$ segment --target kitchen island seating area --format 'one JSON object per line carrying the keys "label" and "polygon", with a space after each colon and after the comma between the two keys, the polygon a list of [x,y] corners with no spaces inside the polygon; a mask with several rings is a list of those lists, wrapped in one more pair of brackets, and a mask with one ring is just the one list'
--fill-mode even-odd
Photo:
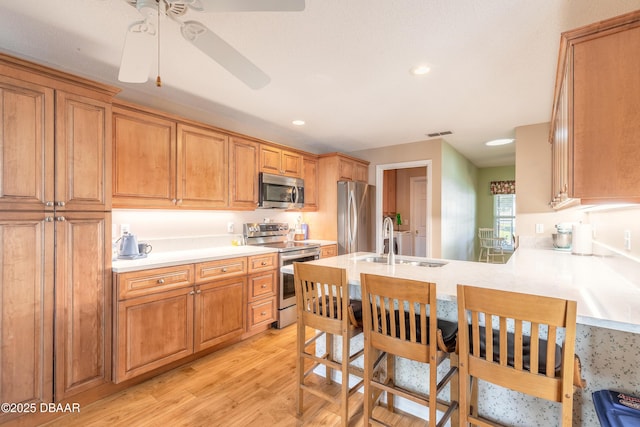
{"label": "kitchen island seating area", "polygon": [[[561,426],[572,427],[574,385],[583,388],[584,384],[579,371],[579,359],[575,356],[576,320],[576,301],[468,286],[457,285],[457,294],[459,334],[459,381],[460,425],[496,426],[501,425],[478,414],[478,379],[539,398],[561,403]],[[491,395],[482,397],[491,400]]]}
{"label": "kitchen island seating area", "polygon": [[[297,339],[296,376],[297,380],[296,395],[296,408],[298,416],[303,414],[304,392],[308,392],[340,406],[341,425],[346,427],[349,422],[349,400],[363,385],[363,370],[352,363],[364,354],[364,349],[360,349],[351,355],[351,339],[362,333],[362,316],[361,301],[349,300],[349,286],[345,269],[325,267],[296,262],[294,266],[295,291],[297,303]],[[326,384],[332,384],[332,370],[339,371],[341,376],[340,394],[336,397],[328,390],[307,380],[318,366],[325,366]],[[325,340],[325,352],[319,356],[315,352],[315,342],[323,336]],[[335,357],[333,337],[339,337],[341,342],[340,357]],[[316,330],[311,337],[307,338],[307,327]],[[356,377],[356,384],[350,385],[350,376]],[[352,413],[358,411],[354,406]],[[311,363],[305,363],[309,359]]]}
{"label": "kitchen island seating area", "polygon": [[[444,425],[456,411],[457,405],[455,398],[456,392],[451,393],[448,400],[438,399],[438,395],[451,381],[455,382],[457,367],[455,361],[449,364],[449,368],[438,382],[438,367],[453,354],[455,359],[457,323],[438,319],[435,314],[436,310],[436,284],[406,279],[396,279],[378,275],[362,274],[361,279],[363,306],[363,325],[365,340],[365,354],[364,417],[365,425],[385,425],[382,421],[373,417],[373,408],[382,392],[386,392],[387,410],[394,412],[394,397],[399,396],[429,408],[428,425],[432,427]],[[396,356],[425,364],[428,371],[429,384],[427,393],[421,393],[398,386],[395,380],[395,366]],[[386,374],[383,378],[374,374],[377,365],[382,359],[386,360]],[[444,413],[438,422],[436,409]]]}

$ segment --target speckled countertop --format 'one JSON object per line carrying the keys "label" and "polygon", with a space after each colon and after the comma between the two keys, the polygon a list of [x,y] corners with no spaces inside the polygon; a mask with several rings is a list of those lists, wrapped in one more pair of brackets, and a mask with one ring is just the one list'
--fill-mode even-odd
{"label": "speckled countertop", "polygon": [[[544,249],[529,249],[519,248],[506,264],[491,264],[476,262],[446,260],[446,265],[434,268],[403,265],[389,265],[362,261],[373,253],[358,253],[312,261],[317,264],[347,269],[350,283],[360,286],[360,272],[435,282],[439,300],[456,301],[456,284],[463,284],[572,299],[578,301],[578,314],[577,323],[640,334],[640,282],[637,274],[615,270],[599,256],[577,256],[570,253]],[[640,273],[640,265],[636,271]]]}

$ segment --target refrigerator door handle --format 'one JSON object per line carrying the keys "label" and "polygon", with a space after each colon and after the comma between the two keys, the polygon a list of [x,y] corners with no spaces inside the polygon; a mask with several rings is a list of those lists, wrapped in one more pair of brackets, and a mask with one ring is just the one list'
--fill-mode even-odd
{"label": "refrigerator door handle", "polygon": [[356,235],[357,237],[358,219],[357,206],[355,202],[355,196],[353,191],[349,191],[348,210],[348,225],[349,253],[354,252],[355,241]]}

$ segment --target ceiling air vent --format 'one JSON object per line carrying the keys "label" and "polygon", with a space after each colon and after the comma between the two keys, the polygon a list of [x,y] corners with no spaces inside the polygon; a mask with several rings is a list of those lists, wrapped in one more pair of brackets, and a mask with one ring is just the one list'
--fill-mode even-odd
{"label": "ceiling air vent", "polygon": [[428,137],[435,137],[449,135],[453,133],[452,131],[442,131],[440,132],[436,132],[427,134]]}

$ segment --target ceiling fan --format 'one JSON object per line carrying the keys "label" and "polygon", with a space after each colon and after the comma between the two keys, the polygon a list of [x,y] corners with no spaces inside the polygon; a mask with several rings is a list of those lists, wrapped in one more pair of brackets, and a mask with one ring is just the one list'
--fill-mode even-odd
{"label": "ceiling fan", "polygon": [[211,58],[252,89],[259,89],[270,83],[270,77],[237,50],[200,22],[192,20],[183,21],[182,18],[189,9],[196,12],[291,11],[302,11],[305,7],[305,0],[123,0],[139,11],[144,19],[131,23],[126,36],[118,79],[119,81],[133,83],[147,82],[158,37],[158,24],[160,16],[165,16],[178,23],[183,37],[206,55]]}

